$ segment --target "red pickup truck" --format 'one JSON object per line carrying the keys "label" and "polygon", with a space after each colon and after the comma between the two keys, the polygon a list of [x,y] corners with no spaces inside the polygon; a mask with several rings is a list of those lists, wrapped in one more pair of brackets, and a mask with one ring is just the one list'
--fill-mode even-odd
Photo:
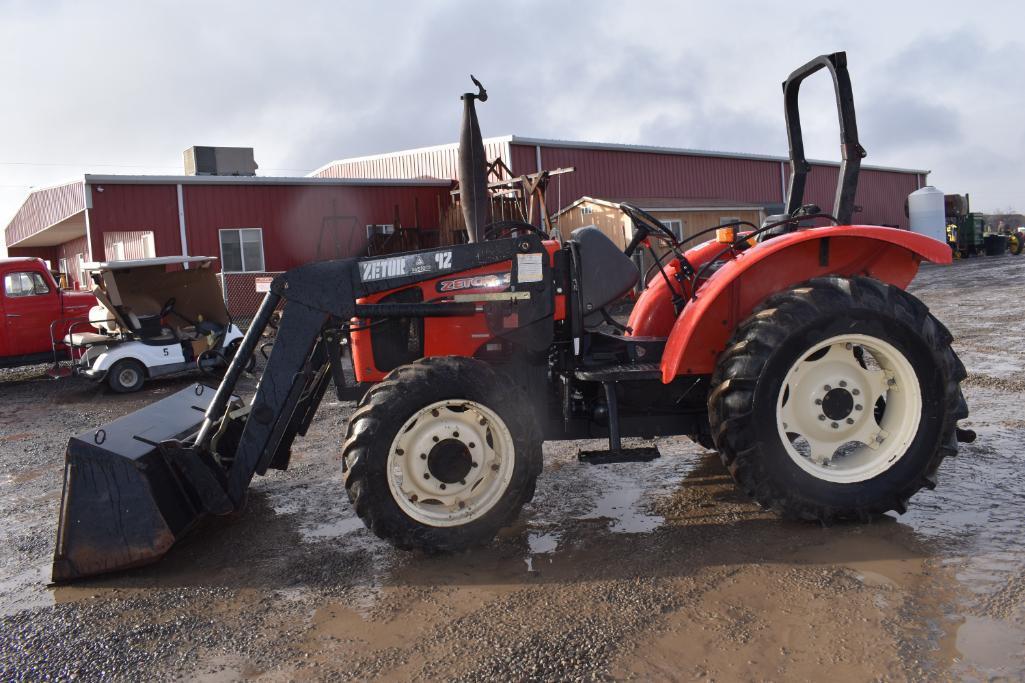
{"label": "red pickup truck", "polygon": [[[55,340],[63,339],[73,319],[87,320],[90,308],[98,304],[95,297],[87,292],[62,291],[42,260],[37,258],[18,257],[14,258],[0,258],[0,367],[10,367],[53,360],[53,350],[51,346],[51,322],[62,321],[53,330]],[[66,348],[58,347],[59,354],[66,355]]]}

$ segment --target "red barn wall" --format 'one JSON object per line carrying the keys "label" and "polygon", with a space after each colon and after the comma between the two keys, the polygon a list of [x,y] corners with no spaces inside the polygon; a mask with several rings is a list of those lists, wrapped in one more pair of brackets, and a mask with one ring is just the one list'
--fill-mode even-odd
{"label": "red barn wall", "polygon": [[181,253],[180,234],[177,204],[177,192],[175,184],[110,184],[95,184],[91,187],[92,207],[89,212],[91,245],[93,260],[103,260],[105,256],[105,233],[116,232],[152,231],[154,235],[155,251],[158,256],[176,255]]}
{"label": "red barn wall", "polygon": [[[778,203],[781,192],[780,164],[774,161],[614,150],[552,147],[541,146],[541,162],[543,168],[575,167],[575,172],[554,178],[550,183],[547,196],[550,210],[556,210],[560,180],[562,187],[562,206],[568,205],[582,196],[617,198],[657,197],[699,199],[719,198],[756,203]],[[513,170],[517,173],[531,173],[537,169],[536,146],[512,145]]]}
{"label": "red barn wall", "polygon": [[334,219],[330,222],[340,226],[338,242],[343,252],[336,255],[334,235],[330,229],[325,233],[320,259],[362,254],[366,247],[366,224],[393,224],[397,213],[400,223],[406,227],[438,228],[438,201],[448,202],[448,187],[285,186],[207,185],[190,185],[183,187],[189,254],[220,256],[219,229],[262,228],[266,271],[285,270],[317,258],[324,218],[337,215],[352,218]]}
{"label": "red barn wall", "polygon": [[[789,180],[789,164],[778,161],[724,157],[546,146],[541,145],[542,168],[575,167],[575,172],[561,176],[561,206],[566,206],[582,196],[605,198],[656,197],[699,199],[714,198],[766,204],[781,204],[784,200],[784,180]],[[860,175],[856,203],[862,210],[855,214],[855,222],[909,227],[904,211],[906,196],[921,187],[922,177],[916,173],[871,169],[863,169]],[[832,210],[839,168],[831,165],[813,163],[806,187],[804,202],[817,204],[826,211]],[[511,148],[512,168],[515,173],[529,173],[537,170],[537,146],[513,144]],[[554,212],[559,208],[559,176],[551,181],[547,196],[549,209]]]}

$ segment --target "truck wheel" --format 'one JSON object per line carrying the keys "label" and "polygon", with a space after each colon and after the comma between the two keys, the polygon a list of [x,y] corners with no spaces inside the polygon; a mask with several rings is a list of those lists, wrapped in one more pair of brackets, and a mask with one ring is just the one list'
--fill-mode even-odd
{"label": "truck wheel", "polygon": [[146,378],[145,367],[137,360],[128,358],[117,361],[110,369],[107,374],[107,383],[114,392],[121,393],[132,393],[142,388]]}
{"label": "truck wheel", "polygon": [[496,373],[482,361],[458,357],[433,357],[398,367],[366,393],[350,419],[343,451],[345,487],[358,515],[376,535],[405,550],[452,551],[486,543],[517,516],[523,504],[532,498],[537,477],[541,470],[541,443],[527,399],[517,387],[501,381]]}
{"label": "truck wheel", "polygon": [[944,457],[957,454],[956,422],[969,414],[958,384],[966,375],[964,367],[950,346],[951,335],[918,299],[899,289],[869,278],[820,278],[772,296],[738,328],[716,365],[708,404],[712,432],[723,461],[740,487],[762,505],[789,517],[827,522],[839,519],[864,519],[891,510],[904,513],[908,499],[923,487],[934,488],[936,471]]}

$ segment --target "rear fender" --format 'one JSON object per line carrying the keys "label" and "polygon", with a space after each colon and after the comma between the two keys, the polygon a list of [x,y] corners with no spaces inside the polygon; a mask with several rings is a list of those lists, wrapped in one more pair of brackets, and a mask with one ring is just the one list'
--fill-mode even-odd
{"label": "rear fender", "polygon": [[835,226],[808,229],[780,236],[760,243],[727,262],[700,287],[697,294],[673,324],[661,363],[663,382],[668,383],[679,375],[710,374],[734,330],[768,296],[813,278],[830,275],[847,276],[868,276],[904,289],[911,282],[923,260],[943,264],[951,264],[952,254],[948,245],[920,234],[898,229],[870,226]]}

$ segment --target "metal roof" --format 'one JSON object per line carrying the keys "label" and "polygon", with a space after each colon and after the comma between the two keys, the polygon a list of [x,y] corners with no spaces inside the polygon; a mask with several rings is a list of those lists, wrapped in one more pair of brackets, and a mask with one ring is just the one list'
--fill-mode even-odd
{"label": "metal roof", "polygon": [[315,178],[307,176],[287,177],[257,176],[195,176],[121,175],[84,174],[84,182],[91,185],[100,184],[162,184],[205,185],[317,185],[340,186],[395,186],[399,187],[416,186],[446,187],[451,186],[452,180],[433,178],[390,179]]}
{"label": "metal roof", "polygon": [[[583,149],[674,155],[713,157],[778,162],[789,162],[789,157],[782,156],[644,145],[551,139],[520,136],[511,134],[503,136],[484,138],[484,144],[501,143],[558,148]],[[444,144],[377,154],[339,159],[323,165],[307,175],[314,176],[335,165],[369,161],[412,154],[420,154],[456,148],[458,143]],[[930,174],[929,170],[870,165],[864,164],[861,169],[887,171],[912,174]],[[809,163],[831,166],[840,166],[839,161],[808,159]]]}
{"label": "metal roof", "polygon": [[83,269],[90,270],[118,270],[156,266],[206,263],[216,261],[216,257],[202,256],[166,256],[145,259],[125,260],[102,262],[88,262],[83,264]]}

